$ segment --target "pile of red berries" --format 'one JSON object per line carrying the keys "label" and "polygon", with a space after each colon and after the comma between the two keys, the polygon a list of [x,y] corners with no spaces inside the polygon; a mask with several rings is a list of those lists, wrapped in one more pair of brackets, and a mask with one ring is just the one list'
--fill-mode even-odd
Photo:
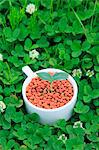
{"label": "pile of red berries", "polygon": [[26,89],[26,95],[28,100],[34,105],[41,108],[50,109],[58,108],[65,105],[67,103],[72,99],[73,95],[73,88],[71,84],[68,80],[57,80],[53,81],[52,86],[51,83],[49,81],[43,80],[38,77],[34,78],[33,78],[29,84]]}

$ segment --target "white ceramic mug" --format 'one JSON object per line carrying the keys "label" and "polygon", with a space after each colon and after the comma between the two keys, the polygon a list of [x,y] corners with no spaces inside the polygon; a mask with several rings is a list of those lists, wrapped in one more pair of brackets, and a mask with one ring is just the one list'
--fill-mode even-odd
{"label": "white ceramic mug", "polygon": [[31,81],[32,79],[33,78],[37,76],[36,73],[41,72],[64,72],[64,71],[57,69],[50,68],[46,69],[44,69],[34,72],[31,70],[29,66],[26,66],[22,68],[22,70],[27,76],[27,77],[23,84],[22,91],[23,98],[25,103],[26,109],[28,113],[37,113],[40,117],[40,122],[43,124],[52,124],[56,122],[57,120],[61,119],[65,119],[67,121],[72,115],[73,109],[75,105],[77,99],[77,95],[78,91],[77,85],[75,81],[71,75],[68,76],[68,79],[71,84],[72,84],[73,88],[74,94],[71,100],[65,105],[61,107],[53,109],[48,109],[40,108],[34,105],[30,102],[29,101],[26,96],[26,88]]}

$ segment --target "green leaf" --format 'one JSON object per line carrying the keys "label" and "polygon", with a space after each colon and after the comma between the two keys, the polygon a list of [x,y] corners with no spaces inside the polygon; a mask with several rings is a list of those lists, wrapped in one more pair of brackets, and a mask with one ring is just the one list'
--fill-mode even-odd
{"label": "green leaf", "polygon": [[99,100],[97,99],[93,101],[94,105],[99,107]]}
{"label": "green leaf", "polygon": [[60,73],[56,73],[53,75],[53,79],[56,80],[66,80],[68,77],[68,73],[64,72],[58,72]]}
{"label": "green leaf", "polygon": [[20,33],[18,37],[19,40],[22,41],[28,36],[29,32],[29,29],[28,31],[27,26],[26,28],[24,24],[20,24],[19,26],[20,30]]}
{"label": "green leaf", "polygon": [[55,73],[52,77],[49,73],[43,72],[39,72],[41,73],[37,73],[37,74],[40,78],[44,80],[48,80],[49,82],[53,82],[55,80],[66,80],[68,78],[68,74],[64,72]]}
{"label": "green leaf", "polygon": [[89,96],[83,96],[83,98],[84,102],[88,103],[92,100],[92,96],[88,95]]}
{"label": "green leaf", "polygon": [[99,73],[96,73],[96,78],[99,83]]}
{"label": "green leaf", "polygon": [[46,37],[44,36],[42,36],[39,41],[38,39],[36,43],[40,48],[44,48],[49,46],[49,42],[48,42]]}
{"label": "green leaf", "polygon": [[94,70],[97,72],[99,72],[99,66],[94,66]]}
{"label": "green leaf", "polygon": [[18,29],[17,27],[13,32],[13,38],[16,40],[18,38],[20,31],[19,27]]}
{"label": "green leaf", "polygon": [[51,0],[41,0],[41,5],[42,5],[48,9],[50,9]]}
{"label": "green leaf", "polygon": [[99,62],[99,55],[97,55],[96,57],[98,64]]}
{"label": "green leaf", "polygon": [[83,30],[81,25],[78,20],[74,20],[73,25],[72,33],[75,35],[76,34],[84,33],[83,32]]}
{"label": "green leaf", "polygon": [[84,105],[81,101],[78,101],[76,105],[76,108],[74,108],[75,112],[83,114],[81,113],[87,113],[89,110],[89,106],[88,105]]}
{"label": "green leaf", "polygon": [[16,140],[10,139],[7,143],[6,147],[8,148],[6,149],[12,149],[14,146],[16,142],[14,141]]}
{"label": "green leaf", "polygon": [[32,42],[31,39],[27,38],[25,41],[25,45],[24,46],[25,50],[29,51],[30,50],[32,46]]}
{"label": "green leaf", "polygon": [[59,22],[58,27],[59,25],[59,29],[61,32],[65,32],[67,27],[67,19],[68,18],[64,17],[60,19]]}
{"label": "green leaf", "polygon": [[64,44],[60,43],[58,45],[58,50],[60,51],[64,51],[65,53],[65,49]]}
{"label": "green leaf", "polygon": [[33,44],[31,47],[31,51],[33,49],[35,49],[39,47],[37,44]]}
{"label": "green leaf", "polygon": [[79,11],[78,13],[81,20],[85,20],[89,18],[93,15],[94,11],[92,10],[95,8],[90,8],[92,9],[86,9],[83,11]]}
{"label": "green leaf", "polygon": [[[20,9],[22,8],[18,9],[18,7],[13,6],[15,7],[11,6],[10,9],[10,13],[8,14],[8,18],[11,26],[13,30],[14,28],[15,30],[15,27],[19,26],[19,24],[23,18],[24,14],[24,9]],[[11,0],[11,4],[13,1],[14,0]]]}
{"label": "green leaf", "polygon": [[27,134],[26,130],[25,130],[22,128],[18,128],[18,130],[17,131],[13,131],[13,135],[19,139],[17,140],[23,140],[27,138]]}
{"label": "green leaf", "polygon": [[78,1],[74,0],[69,1],[71,2],[71,6],[73,7],[77,7],[77,6],[81,5],[82,1],[80,0],[76,0]]}
{"label": "green leaf", "polygon": [[4,149],[2,150],[6,150],[6,143],[7,141],[5,137],[1,137],[0,140],[0,146],[1,150]]}
{"label": "green leaf", "polygon": [[18,44],[15,46],[15,50],[11,52],[12,54],[17,56],[18,57],[24,57],[24,53],[25,55],[22,45]]}
{"label": "green leaf", "polygon": [[16,67],[18,67],[22,65],[23,63],[24,62],[20,59],[17,59],[19,58],[15,55],[16,56],[9,56],[8,61],[9,62],[13,63],[15,66]]}
{"label": "green leaf", "polygon": [[99,138],[97,133],[92,133],[88,135],[87,136],[87,137],[90,141],[95,142],[99,142]]}
{"label": "green leaf", "polygon": [[49,59],[49,63],[52,67],[53,66],[57,65],[57,59],[53,58],[51,58]]}
{"label": "green leaf", "polygon": [[27,146],[25,145],[21,145],[20,150],[28,150]]}
{"label": "green leaf", "polygon": [[17,40],[18,36],[20,32],[20,29],[16,28],[13,32],[12,30],[12,34],[11,32],[12,35],[6,39],[7,41],[12,42],[16,40]]}
{"label": "green leaf", "polygon": [[53,80],[52,76],[48,73],[46,72],[39,72],[41,73],[36,73],[40,78],[44,80],[48,80],[50,82],[54,81]]}
{"label": "green leaf", "polygon": [[29,56],[30,55],[26,54],[25,55],[24,59],[23,59],[26,64],[33,64],[31,63],[37,61],[35,60],[32,61]]}
{"label": "green leaf", "polygon": [[4,119],[3,122],[2,127],[3,125],[3,129],[7,129],[6,130],[11,128],[11,123]]}
{"label": "green leaf", "polygon": [[[46,31],[48,36],[54,36],[55,34],[55,29],[54,31],[53,26],[46,24],[45,27],[45,31]],[[41,16],[42,20],[44,16]],[[44,18],[45,20],[46,22],[46,18]],[[48,20],[49,15],[47,18]]]}
{"label": "green leaf", "polygon": [[80,43],[82,43],[78,40],[74,40],[71,45],[72,52],[73,51],[77,51],[75,52],[81,51],[81,47]]}
{"label": "green leaf", "polygon": [[84,94],[88,95],[91,94],[92,90],[90,86],[91,85],[85,85],[84,88]]}
{"label": "green leaf", "polygon": [[15,107],[11,106],[8,106],[6,110],[5,116],[4,114],[5,120],[7,120],[10,124],[11,120],[15,122],[16,123],[18,123],[22,121],[23,119],[23,114],[20,110],[20,112],[16,112],[16,111]]}
{"label": "green leaf", "polygon": [[16,112],[13,117],[12,120],[16,123],[22,122],[23,120],[23,114],[20,110],[20,112]]}
{"label": "green leaf", "polygon": [[72,57],[76,57],[80,56],[82,52],[81,47],[80,41],[78,40],[74,40],[71,45],[72,53]]}
{"label": "green leaf", "polygon": [[30,34],[31,39],[35,40],[36,39],[40,38],[41,34],[40,28],[38,23],[35,17],[34,16],[34,15],[30,18],[28,27]]}
{"label": "green leaf", "polygon": [[99,98],[99,89],[94,89],[92,94],[94,99],[97,98]]}
{"label": "green leaf", "polygon": [[6,27],[6,29],[5,27],[3,31],[7,41],[12,42],[16,40],[17,40],[18,36],[19,36],[20,30],[19,28],[16,28],[13,32],[10,27]]}
{"label": "green leaf", "polygon": [[60,129],[64,132],[66,132],[66,121],[63,119],[61,119],[57,121],[54,125],[54,127]]}
{"label": "green leaf", "polygon": [[88,51],[88,50],[91,46],[91,45],[87,40],[83,42],[82,47],[83,52],[84,51]]}
{"label": "green leaf", "polygon": [[9,97],[6,97],[4,100],[7,105],[15,107],[14,106],[17,108],[21,107],[23,104],[23,100],[19,99],[14,95],[13,95]]}
{"label": "green leaf", "polygon": [[34,122],[32,123],[36,122],[39,122],[40,118],[38,114],[34,113],[30,114],[26,114],[24,117],[24,119],[28,122]]}
{"label": "green leaf", "polygon": [[94,116],[94,114],[92,110],[90,110],[87,114],[86,116],[86,112],[84,115],[83,113],[79,115],[80,120],[84,122],[91,122],[89,121],[93,120]]}
{"label": "green leaf", "polygon": [[15,107],[9,106],[8,106],[6,110],[5,115],[4,114],[5,120],[8,120],[6,121],[11,122],[11,119],[13,119],[16,111]]}
{"label": "green leaf", "polygon": [[5,36],[6,38],[7,36],[7,38],[12,36],[11,28],[9,27],[5,27],[3,31]]}
{"label": "green leaf", "polygon": [[72,134],[73,133],[73,129],[72,125],[67,125],[66,128],[66,130],[68,134]]}
{"label": "green leaf", "polygon": [[72,52],[72,57],[75,57],[73,58],[80,56],[82,52],[80,51],[76,51]]}
{"label": "green leaf", "polygon": [[57,36],[59,37],[55,37],[54,42],[60,42],[62,38],[60,37],[62,36]]}
{"label": "green leaf", "polygon": [[82,62],[82,68],[83,68],[86,69],[84,68],[88,69],[92,67],[93,65],[94,64],[90,61],[88,62]]}
{"label": "green leaf", "polygon": [[94,56],[94,55],[98,56],[99,54],[99,47],[97,45],[95,46],[90,49],[90,53]]}
{"label": "green leaf", "polygon": [[45,125],[44,127],[37,130],[36,133],[39,137],[41,137],[46,141],[48,141],[50,139],[51,133],[51,128],[49,126]]}

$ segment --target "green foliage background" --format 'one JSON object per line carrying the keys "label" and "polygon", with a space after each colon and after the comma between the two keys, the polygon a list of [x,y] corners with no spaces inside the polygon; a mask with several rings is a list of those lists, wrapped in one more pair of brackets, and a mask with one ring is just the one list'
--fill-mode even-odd
{"label": "green foliage background", "polygon": [[[99,121],[99,65],[98,67],[99,61],[99,4],[98,0],[0,0],[0,52],[3,56],[4,60],[0,62],[0,101],[3,101],[7,107],[4,113],[0,113],[0,146],[2,150],[63,150],[91,150],[93,149],[98,150],[99,146],[99,140],[97,132],[99,127],[98,125]],[[39,117],[35,114],[30,115],[26,113],[24,107],[22,98],[21,93],[22,84],[26,77],[22,73],[22,66],[28,65],[35,71],[39,69],[51,67],[61,69],[71,74],[72,70],[75,69],[81,68],[83,74],[81,79],[75,77],[76,82],[77,81],[79,88],[78,100],[74,110],[72,118],[69,121],[59,120],[54,126],[42,125],[39,122]],[[36,4],[37,10],[31,15],[26,12],[26,6],[30,3]],[[29,56],[29,51],[36,49],[40,54],[38,59],[32,60]],[[73,123],[80,120],[83,124],[83,128],[73,128]],[[94,70],[95,72],[94,76],[90,78],[86,76],[86,70]],[[62,140],[58,140],[58,138],[61,134],[65,134],[67,136],[67,140],[64,143]]]}

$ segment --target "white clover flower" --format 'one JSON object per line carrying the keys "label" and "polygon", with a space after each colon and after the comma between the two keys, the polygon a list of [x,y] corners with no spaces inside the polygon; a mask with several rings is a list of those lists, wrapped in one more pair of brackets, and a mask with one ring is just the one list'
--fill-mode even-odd
{"label": "white clover flower", "polygon": [[30,14],[33,14],[37,9],[34,4],[30,4],[32,3],[28,4],[26,8],[26,12]]}
{"label": "white clover flower", "polygon": [[63,142],[64,144],[67,139],[67,136],[66,138],[65,134],[63,134],[59,136],[58,140],[62,140]]}
{"label": "white clover flower", "polygon": [[92,70],[93,71],[88,70],[86,73],[86,76],[91,77],[94,75],[94,71]]}
{"label": "white clover flower", "polygon": [[4,102],[2,101],[0,101],[0,111],[3,112],[5,111],[6,106]]}
{"label": "white clover flower", "polygon": [[39,54],[39,52],[34,49],[35,50],[30,51],[29,53],[29,57],[33,59],[38,58]]}
{"label": "white clover flower", "polygon": [[83,128],[83,126],[81,125],[83,125],[81,121],[78,121],[74,123],[73,128],[79,128],[77,127]]}
{"label": "white clover flower", "polygon": [[0,61],[3,61],[3,56],[0,52]]}
{"label": "white clover flower", "polygon": [[73,77],[77,76],[76,75],[77,69],[75,69],[72,71]]}
{"label": "white clover flower", "polygon": [[74,69],[72,72],[73,77],[77,76],[77,77],[81,78],[82,74],[82,73],[81,69]]}

